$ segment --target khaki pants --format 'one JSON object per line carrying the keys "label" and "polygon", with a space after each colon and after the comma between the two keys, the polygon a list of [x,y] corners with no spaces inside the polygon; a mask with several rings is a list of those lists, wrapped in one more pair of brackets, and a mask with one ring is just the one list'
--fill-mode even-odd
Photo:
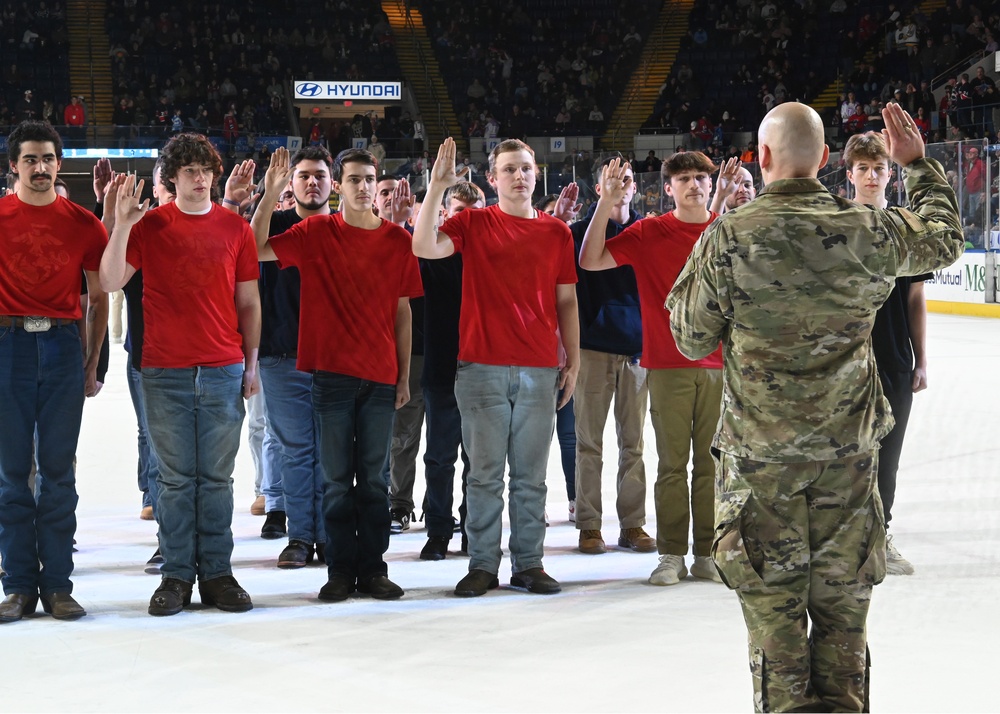
{"label": "khaki pants", "polygon": [[713,556],[724,581],[739,595],[749,633],[750,660],[756,711],[869,711],[866,623],[872,588],[885,577],[885,532],[881,503],[876,490],[876,454],[869,453],[826,462],[763,463],[722,453],[718,466],[716,533]]}
{"label": "khaki pants", "polygon": [[[721,404],[722,384],[722,370],[701,368],[649,369],[648,378],[651,422],[654,429],[658,456],[657,478],[654,488],[654,500],[656,512],[657,548],[659,554],[684,555],[688,553],[689,531],[693,520],[694,555],[710,556],[714,529],[714,491],[715,465],[711,453],[711,444],[718,425]],[[688,489],[688,465],[694,446],[690,493]]]}
{"label": "khaki pants", "polygon": [[648,402],[647,371],[631,357],[581,349],[581,365],[574,396],[577,446],[576,457],[576,525],[579,530],[600,530],[602,525],[602,506],[603,436],[610,406],[613,398],[618,447],[617,492],[617,513],[621,529],[640,527],[645,524],[646,479],[643,458],[643,431]]}
{"label": "khaki pants", "polygon": [[421,433],[425,415],[424,399],[420,383],[423,366],[423,355],[411,355],[410,374],[409,380],[410,400],[402,407],[395,411],[391,443],[386,465],[389,476],[390,509],[401,510],[411,513],[414,509],[413,494],[416,475],[416,461],[420,447]]}
{"label": "khaki pants", "polygon": [[122,317],[124,301],[124,294],[122,289],[111,293],[110,309],[109,312],[110,317],[111,339],[117,342],[121,342],[123,335],[123,328]]}

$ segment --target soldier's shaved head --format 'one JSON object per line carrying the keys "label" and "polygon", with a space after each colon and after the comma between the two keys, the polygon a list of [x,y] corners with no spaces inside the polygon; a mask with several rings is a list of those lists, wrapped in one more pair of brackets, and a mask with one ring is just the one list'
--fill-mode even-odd
{"label": "soldier's shaved head", "polygon": [[821,118],[811,107],[799,103],[789,102],[778,105],[765,116],[759,128],[760,160],[761,172],[765,183],[782,178],[793,178],[816,177],[819,169],[826,164],[829,150],[825,143],[824,127]]}

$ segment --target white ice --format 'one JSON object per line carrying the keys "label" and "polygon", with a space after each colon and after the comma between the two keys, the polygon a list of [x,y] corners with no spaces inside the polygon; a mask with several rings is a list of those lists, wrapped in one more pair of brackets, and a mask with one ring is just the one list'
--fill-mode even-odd
{"label": "white ice", "polygon": [[[469,601],[450,594],[467,567],[454,539],[448,560],[428,563],[416,558],[426,536],[421,523],[393,539],[387,556],[390,577],[406,589],[405,598],[391,603],[358,598],[323,605],[314,597],[326,578],[322,567],[280,572],[273,565],[283,542],[259,538],[262,520],[247,513],[253,497],[253,467],[245,445],[237,458],[234,574],[254,597],[253,611],[234,615],[196,605],[173,617],[152,618],[145,611],[158,579],[142,571],[155,546],[155,524],[138,520],[140,501],[135,478],[135,422],[124,379],[125,353],[113,345],[111,373],[103,392],[86,404],[79,454],[79,521],[74,594],[90,615],[74,623],[37,616],[0,627],[0,711],[439,712],[557,712],[752,711],[744,625],[736,596],[720,585],[689,579],[674,587],[654,587],[645,583],[657,556],[611,550],[603,556],[576,553],[577,530],[566,520],[566,498],[556,445],[551,451],[545,567],[564,587],[563,594],[539,597],[506,588],[509,560],[501,566],[501,589]],[[1000,639],[996,602],[1000,594],[1000,486],[997,371],[1000,366],[1000,321],[933,314],[929,319],[929,389],[917,395],[901,462],[892,531],[900,551],[916,565],[912,577],[891,577],[876,589],[869,619],[872,707],[879,712],[984,712],[1000,710],[995,680]],[[605,541],[617,539],[613,489],[615,454],[609,449],[604,475]],[[648,529],[653,532],[652,486],[656,462],[653,435],[647,427]],[[605,443],[615,444],[610,422]]]}

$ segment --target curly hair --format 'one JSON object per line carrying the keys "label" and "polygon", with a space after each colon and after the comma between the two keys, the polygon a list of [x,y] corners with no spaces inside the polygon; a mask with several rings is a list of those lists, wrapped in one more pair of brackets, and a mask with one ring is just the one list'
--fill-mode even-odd
{"label": "curly hair", "polygon": [[17,125],[7,138],[9,162],[16,163],[19,159],[21,152],[21,145],[25,142],[53,142],[57,159],[62,160],[63,146],[60,136],[50,124],[40,121],[23,121]]}
{"label": "curly hair", "polygon": [[164,147],[161,153],[162,163],[160,181],[170,192],[176,195],[177,191],[175,181],[177,175],[181,168],[193,164],[201,164],[209,168],[213,172],[212,185],[213,189],[217,186],[223,172],[223,166],[221,157],[212,143],[204,135],[193,133],[181,133],[171,138]]}

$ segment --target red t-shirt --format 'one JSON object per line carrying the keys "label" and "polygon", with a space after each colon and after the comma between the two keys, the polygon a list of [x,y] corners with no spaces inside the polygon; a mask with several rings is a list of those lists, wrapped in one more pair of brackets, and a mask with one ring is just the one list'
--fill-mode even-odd
{"label": "red t-shirt", "polygon": [[463,211],[446,222],[440,230],[452,239],[456,251],[463,254],[462,303],[459,336],[459,360],[485,364],[530,367],[559,367],[558,315],[556,305],[556,285],[577,283],[572,235],[566,224],[544,213],[533,219],[510,216],[494,205],[481,210]]}
{"label": "red t-shirt", "polygon": [[700,360],[692,361],[683,356],[677,348],[670,330],[670,314],[664,307],[664,302],[700,235],[717,216],[714,212],[706,223],[686,223],[677,219],[673,211],[662,216],[636,222],[619,235],[607,241],[607,248],[618,265],[631,265],[636,275],[642,316],[643,348],[640,364],[649,369],[662,369],[699,367],[717,369],[722,367],[721,347],[707,357]]}
{"label": "red t-shirt", "polygon": [[142,367],[160,368],[215,367],[239,363],[244,359],[235,301],[236,282],[257,281],[259,274],[255,240],[249,225],[236,214],[217,205],[204,215],[184,214],[173,202],[150,211],[131,229],[125,260],[137,270],[143,270],[143,308],[145,327]]}
{"label": "red t-shirt", "polygon": [[423,293],[417,258],[413,255],[410,234],[404,229],[385,220],[378,229],[366,230],[348,225],[340,213],[310,217],[269,241],[283,267],[298,267],[301,279],[300,325],[298,343],[297,368],[303,371],[321,370],[385,384],[396,384],[398,377],[395,326],[399,298],[419,298]]}
{"label": "red t-shirt", "polygon": [[80,289],[82,270],[98,271],[103,253],[108,241],[106,230],[94,214],[57,195],[56,201],[46,206],[34,206],[24,203],[15,194],[0,199],[0,314],[15,316],[39,316],[76,320],[81,317]]}

